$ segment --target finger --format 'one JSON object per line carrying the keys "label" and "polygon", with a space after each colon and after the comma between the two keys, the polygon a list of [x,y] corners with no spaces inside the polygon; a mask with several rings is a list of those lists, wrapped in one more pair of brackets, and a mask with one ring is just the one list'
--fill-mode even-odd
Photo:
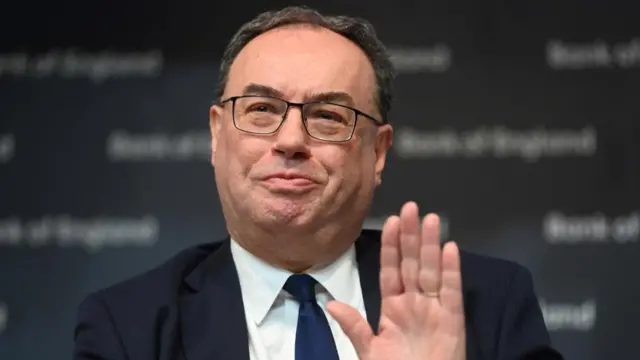
{"label": "finger", "polygon": [[386,297],[400,294],[403,290],[402,281],[400,273],[400,252],[399,248],[400,218],[397,216],[390,216],[385,223],[382,231],[380,263],[380,284],[381,296],[383,299]]}
{"label": "finger", "polygon": [[420,259],[420,239],[418,207],[415,202],[408,202],[402,207],[400,215],[400,238],[401,260],[401,273],[403,285],[405,292],[417,292],[419,289],[418,282]]}
{"label": "finger", "polygon": [[451,312],[449,313],[463,315],[463,303],[462,286],[460,260],[459,250],[457,244],[454,242],[447,242],[444,247],[442,255],[442,283],[440,299],[442,307]]}
{"label": "finger", "polygon": [[441,258],[442,252],[440,244],[440,224],[439,217],[435,214],[428,214],[423,221],[422,225],[421,238],[420,263],[419,279],[420,289],[425,293],[436,293],[440,291],[441,283]]}
{"label": "finger", "polygon": [[347,337],[349,338],[355,349],[358,355],[358,358],[365,358],[365,356],[369,351],[369,347],[374,335],[373,331],[366,319],[364,319],[358,311],[347,304],[336,301],[331,301],[327,303],[326,309],[329,313],[338,323]]}

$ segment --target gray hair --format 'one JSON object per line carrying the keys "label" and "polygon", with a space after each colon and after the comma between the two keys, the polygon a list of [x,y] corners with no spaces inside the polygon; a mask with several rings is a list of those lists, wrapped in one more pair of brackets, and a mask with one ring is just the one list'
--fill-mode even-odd
{"label": "gray hair", "polygon": [[373,95],[379,112],[383,121],[387,121],[393,97],[392,84],[395,73],[390,57],[383,43],[379,40],[371,23],[364,19],[345,16],[326,16],[311,8],[304,6],[290,6],[277,11],[268,11],[260,14],[252,20],[244,24],[235,34],[226,48],[222,58],[220,69],[218,89],[216,94],[218,101],[220,101],[228,81],[229,74],[232,63],[243,48],[254,38],[270,30],[287,25],[307,25],[325,28],[343,36],[358,45],[364,52],[373,66],[376,79],[376,89]]}

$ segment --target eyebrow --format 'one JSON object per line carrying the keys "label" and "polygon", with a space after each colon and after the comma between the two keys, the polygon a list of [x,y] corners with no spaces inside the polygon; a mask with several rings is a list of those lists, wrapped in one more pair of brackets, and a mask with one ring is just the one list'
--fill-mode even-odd
{"label": "eyebrow", "polygon": [[283,93],[275,88],[268,86],[259,84],[251,83],[244,87],[242,94],[245,95],[270,96],[273,97],[283,97]]}
{"label": "eyebrow", "polygon": [[336,103],[341,103],[347,105],[354,106],[354,100],[349,94],[345,92],[340,92],[333,91],[329,92],[312,93],[307,97],[305,97],[305,101],[329,102]]}
{"label": "eyebrow", "polygon": [[[304,102],[323,102],[342,103],[346,105],[354,106],[354,100],[347,92],[330,91],[328,92],[320,92],[309,94],[304,97]],[[279,98],[283,98],[285,93],[272,87],[266,85],[251,83],[244,87],[243,91],[243,95],[248,95],[267,96]]]}

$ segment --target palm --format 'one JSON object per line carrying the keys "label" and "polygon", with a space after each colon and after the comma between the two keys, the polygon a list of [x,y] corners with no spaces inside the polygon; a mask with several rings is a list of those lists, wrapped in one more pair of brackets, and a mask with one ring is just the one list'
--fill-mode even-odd
{"label": "palm", "polygon": [[363,354],[362,358],[371,360],[384,359],[389,359],[389,354],[399,354],[397,358],[408,359],[455,359],[452,355],[460,344],[460,339],[461,328],[457,319],[440,306],[437,299],[427,298],[419,295],[405,294],[393,296],[385,300],[382,309],[381,319],[378,336],[374,337],[368,354]]}
{"label": "palm", "polygon": [[331,304],[330,310],[351,340],[362,360],[414,359],[443,360],[465,360],[465,336],[460,274],[459,255],[455,243],[449,243],[441,250],[438,219],[435,215],[427,216],[420,229],[417,206],[411,202],[403,207],[400,218],[392,216],[384,226],[382,238],[380,282],[381,287],[382,305],[378,334],[374,336],[366,321],[359,316],[356,311],[344,304]]}

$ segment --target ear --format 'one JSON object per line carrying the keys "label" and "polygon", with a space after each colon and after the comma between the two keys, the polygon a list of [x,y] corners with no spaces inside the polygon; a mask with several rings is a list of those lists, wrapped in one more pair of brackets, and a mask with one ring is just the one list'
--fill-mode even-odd
{"label": "ear", "polygon": [[386,160],[386,156],[392,144],[393,133],[393,129],[391,125],[385,124],[377,128],[376,139],[375,144],[376,160],[375,164],[376,184],[378,186],[382,183],[381,175],[384,169]]}
{"label": "ear", "polygon": [[215,157],[222,121],[223,108],[215,104],[211,106],[209,114],[209,121],[211,140],[211,162],[212,166],[215,166]]}

